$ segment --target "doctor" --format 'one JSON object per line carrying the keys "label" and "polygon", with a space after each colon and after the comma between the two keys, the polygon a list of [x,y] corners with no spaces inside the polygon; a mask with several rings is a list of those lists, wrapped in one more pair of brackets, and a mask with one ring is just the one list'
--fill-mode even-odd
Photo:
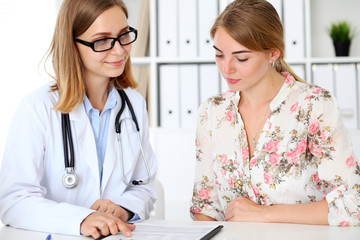
{"label": "doctor", "polygon": [[[0,174],[0,216],[4,224],[18,228],[55,233],[91,236],[96,239],[102,235],[116,234],[120,231],[128,237],[135,226],[125,222],[147,219],[156,199],[153,182],[156,171],[156,160],[149,142],[147,113],[144,99],[133,88],[137,85],[131,73],[130,53],[131,43],[136,40],[137,31],[129,26],[127,20],[128,15],[126,7],[122,0],[64,0],[59,13],[53,38],[48,57],[51,57],[56,81],[41,88],[24,99],[15,113],[9,133]],[[120,98],[119,89],[123,89],[130,103],[125,104],[124,97]],[[117,123],[121,124],[121,133],[117,134],[114,129]],[[133,119],[134,114],[138,124],[139,133]],[[135,113],[131,114],[129,104]],[[120,110],[121,116],[116,119]]]}

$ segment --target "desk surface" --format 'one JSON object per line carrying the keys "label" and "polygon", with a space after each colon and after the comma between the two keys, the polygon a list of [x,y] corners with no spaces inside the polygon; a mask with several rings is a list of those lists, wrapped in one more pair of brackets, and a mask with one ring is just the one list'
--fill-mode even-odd
{"label": "desk surface", "polygon": [[[321,239],[332,240],[344,239],[349,240],[360,240],[360,227],[343,227],[321,226],[309,225],[291,224],[269,223],[248,223],[226,222],[191,222],[157,221],[151,220],[153,221],[145,221],[148,223],[167,225],[179,225],[184,226],[196,224],[197,225],[216,225],[221,224],[225,226],[212,240],[256,240],[260,239],[275,240],[317,240]],[[32,239],[45,240],[47,233],[27,231],[4,226],[0,226],[0,239],[10,239],[15,240]],[[76,236],[69,236],[54,234],[52,234],[52,240],[80,240],[91,239],[91,238]]]}

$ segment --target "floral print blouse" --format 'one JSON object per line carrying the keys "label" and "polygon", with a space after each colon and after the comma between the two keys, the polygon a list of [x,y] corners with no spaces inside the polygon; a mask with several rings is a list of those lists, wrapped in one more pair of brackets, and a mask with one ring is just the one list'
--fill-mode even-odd
{"label": "floral print blouse", "polygon": [[289,73],[283,73],[285,81],[279,92],[270,105],[271,112],[260,134],[253,156],[250,159],[248,144],[243,122],[237,108],[240,97],[239,92],[230,91],[210,98],[200,106],[199,111],[196,141],[196,174],[190,211],[192,216],[196,213],[200,213],[224,222],[224,213],[229,202],[240,196],[246,197],[261,205],[284,204],[298,204],[319,201],[325,198],[329,206],[328,220],[330,225],[348,226],[353,225],[360,225],[360,163],[353,155],[350,137],[341,120],[336,100],[328,91],[314,85],[295,81]]}

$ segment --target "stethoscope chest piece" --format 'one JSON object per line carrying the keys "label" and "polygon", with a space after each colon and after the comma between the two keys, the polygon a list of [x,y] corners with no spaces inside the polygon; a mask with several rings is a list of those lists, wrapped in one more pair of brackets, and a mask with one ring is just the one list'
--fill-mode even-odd
{"label": "stethoscope chest piece", "polygon": [[67,188],[73,188],[77,185],[78,181],[78,176],[74,173],[74,169],[72,168],[66,168],[66,170],[67,172],[63,175],[62,180],[63,185]]}

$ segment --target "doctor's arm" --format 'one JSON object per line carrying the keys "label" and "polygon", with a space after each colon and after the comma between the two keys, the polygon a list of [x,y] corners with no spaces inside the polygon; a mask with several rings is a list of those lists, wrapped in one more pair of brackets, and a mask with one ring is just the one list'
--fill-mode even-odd
{"label": "doctor's arm", "polygon": [[[45,172],[47,164],[45,161],[45,156],[47,149],[47,137],[52,134],[52,129],[49,118],[51,108],[43,102],[32,98],[28,98],[21,102],[20,107],[16,110],[9,132],[0,174],[0,181],[2,185],[0,189],[0,216],[3,223],[14,227],[38,231],[76,235],[80,235],[80,224],[83,219],[94,211],[88,208],[78,206],[65,202],[55,202],[45,197],[51,189],[44,188],[43,181],[45,176],[50,176],[54,173]],[[62,184],[60,178],[58,184]]]}

